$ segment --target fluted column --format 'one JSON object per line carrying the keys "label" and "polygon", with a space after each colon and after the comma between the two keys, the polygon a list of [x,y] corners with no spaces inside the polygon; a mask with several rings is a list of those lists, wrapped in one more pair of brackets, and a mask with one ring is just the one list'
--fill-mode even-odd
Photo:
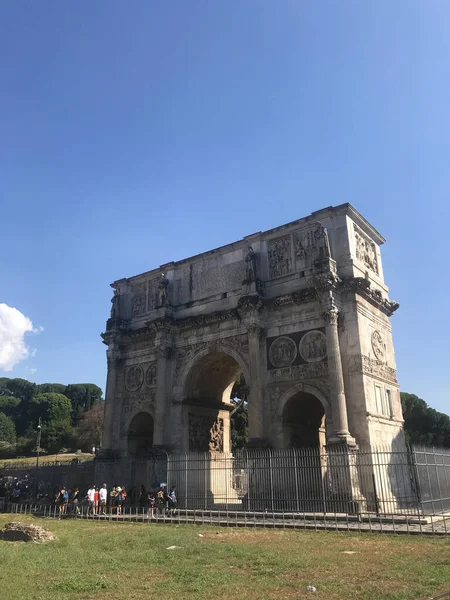
{"label": "fluted column", "polygon": [[114,428],[114,415],[116,407],[116,392],[117,370],[118,364],[121,359],[121,353],[116,343],[112,341],[107,348],[107,376],[105,398],[104,420],[102,442],[102,449],[109,450],[115,449],[113,432]]}
{"label": "fluted column", "polygon": [[341,357],[338,332],[338,317],[339,313],[337,309],[333,307],[323,314],[326,324],[326,331],[330,393],[333,422],[333,430],[328,440],[331,443],[346,443],[352,445],[356,443],[349,433],[346,401]]}
{"label": "fluted column", "polygon": [[248,383],[250,389],[248,403],[248,434],[250,446],[264,445],[264,411],[263,388],[262,356],[261,340],[264,330],[261,325],[251,324],[248,328],[249,352],[249,360],[250,380]]}
{"label": "fluted column", "polygon": [[160,447],[164,446],[165,414],[166,410],[167,386],[167,378],[168,358],[170,351],[165,340],[160,340],[157,349],[156,389],[155,399],[154,418],[153,446]]}

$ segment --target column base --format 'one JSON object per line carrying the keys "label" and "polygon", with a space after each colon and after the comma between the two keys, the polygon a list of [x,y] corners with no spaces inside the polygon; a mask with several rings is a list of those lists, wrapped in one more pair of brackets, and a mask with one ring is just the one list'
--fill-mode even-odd
{"label": "column base", "polygon": [[351,436],[349,432],[333,432],[329,439],[327,441],[327,446],[346,446],[350,448],[356,448],[357,446],[356,440]]}

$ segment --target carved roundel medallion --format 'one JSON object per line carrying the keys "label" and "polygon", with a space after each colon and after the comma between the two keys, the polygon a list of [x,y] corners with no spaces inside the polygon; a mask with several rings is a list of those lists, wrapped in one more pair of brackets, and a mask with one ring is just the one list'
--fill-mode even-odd
{"label": "carved roundel medallion", "polygon": [[302,338],[299,344],[299,350],[300,354],[304,360],[310,363],[320,362],[320,361],[324,360],[327,354],[326,337],[321,331],[314,330],[305,334]]}
{"label": "carved roundel medallion", "polygon": [[379,360],[383,360],[385,355],[384,343],[383,338],[381,334],[378,330],[374,330],[371,337],[373,351],[375,356]]}
{"label": "carved roundel medallion", "polygon": [[143,369],[139,366],[132,366],[128,371],[126,378],[126,387],[128,391],[133,392],[139,389],[142,385],[144,378]]}
{"label": "carved roundel medallion", "polygon": [[297,355],[297,349],[296,344],[290,337],[282,336],[273,341],[269,349],[269,358],[274,367],[282,368],[291,365],[294,361]]}
{"label": "carved roundel medallion", "polygon": [[145,382],[148,387],[150,387],[156,385],[156,363],[151,363],[153,364],[150,364],[146,371],[145,376]]}

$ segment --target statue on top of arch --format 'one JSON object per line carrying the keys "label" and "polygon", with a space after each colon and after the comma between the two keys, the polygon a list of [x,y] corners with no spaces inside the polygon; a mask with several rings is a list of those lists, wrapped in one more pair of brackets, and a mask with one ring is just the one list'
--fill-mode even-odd
{"label": "statue on top of arch", "polygon": [[158,284],[158,291],[159,307],[163,307],[168,305],[168,291],[169,281],[166,276],[165,273],[161,273],[161,275]]}

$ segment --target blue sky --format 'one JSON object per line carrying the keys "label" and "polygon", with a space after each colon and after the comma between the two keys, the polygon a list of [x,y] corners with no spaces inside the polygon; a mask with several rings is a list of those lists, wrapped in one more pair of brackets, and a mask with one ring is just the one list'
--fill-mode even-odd
{"label": "blue sky", "polygon": [[399,379],[403,390],[417,393],[439,410],[450,411],[447,380],[450,336],[448,259],[450,107],[450,3],[446,0],[352,0],[308,2],[300,0],[247,0],[240,2],[201,0],[60,2],[15,0],[0,5],[0,192],[2,236],[0,301],[19,310],[44,331],[25,334],[30,354],[5,375],[45,381],[105,383],[105,347],[99,338],[110,310],[111,282],[301,217],[322,207],[349,201],[387,238],[383,253],[385,279],[401,308],[392,319]]}

